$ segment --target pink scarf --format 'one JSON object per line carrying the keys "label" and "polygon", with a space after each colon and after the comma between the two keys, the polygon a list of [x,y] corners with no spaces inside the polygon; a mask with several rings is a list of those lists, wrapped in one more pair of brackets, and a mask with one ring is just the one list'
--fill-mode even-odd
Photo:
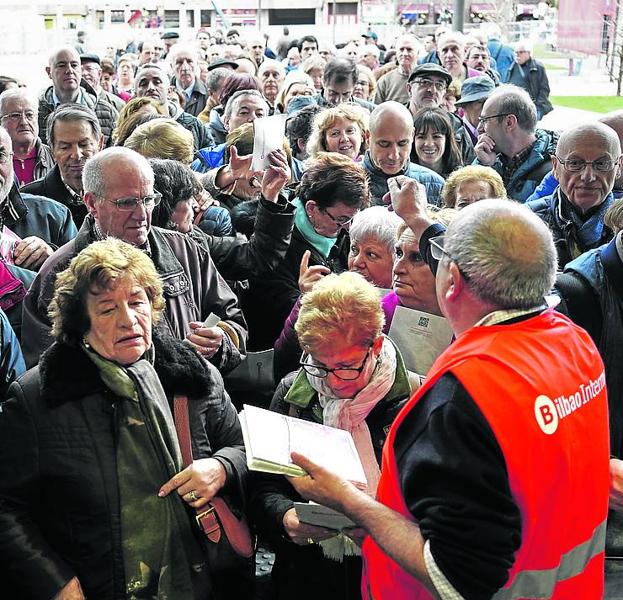
{"label": "pink scarf", "polygon": [[341,399],[335,398],[325,379],[312,376],[307,373],[307,378],[311,386],[318,392],[320,404],[323,408],[323,424],[349,431],[352,436],[364,469],[368,485],[367,492],[374,498],[380,475],[380,469],[374,451],[369,429],[365,420],[368,415],[379,401],[383,400],[391,388],[394,382],[397,362],[395,346],[385,337],[374,371],[366,386],[351,399]]}

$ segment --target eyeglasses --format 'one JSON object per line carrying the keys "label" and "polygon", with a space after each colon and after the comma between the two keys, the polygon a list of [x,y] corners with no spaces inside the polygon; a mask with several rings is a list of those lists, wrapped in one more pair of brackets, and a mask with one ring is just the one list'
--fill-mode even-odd
{"label": "eyeglasses", "polygon": [[11,159],[14,154],[13,152],[7,152],[3,150],[1,151],[0,152],[0,165],[8,165],[11,161]]}
{"label": "eyeglasses", "polygon": [[330,369],[326,367],[308,363],[309,354],[303,354],[299,364],[303,368],[305,372],[313,376],[321,378],[326,378],[329,374],[333,374],[337,378],[346,381],[352,381],[357,379],[361,374],[364,369],[372,348],[370,347],[366,353],[362,363],[359,367],[339,368]]}
{"label": "eyeglasses", "polygon": [[459,271],[463,278],[467,281],[469,280],[469,276],[464,272],[458,264],[455,258],[449,253],[445,250],[444,245],[444,235],[440,235],[430,239],[429,241],[431,249],[431,254],[434,260],[441,261],[444,255],[448,257],[457,267]]}
{"label": "eyeglasses", "polygon": [[501,114],[497,114],[485,116],[480,116],[478,119],[478,124],[484,126],[488,120],[495,118],[497,118],[511,115],[512,113],[499,113]]}
{"label": "eyeglasses", "polygon": [[16,112],[9,113],[1,117],[2,120],[7,119],[13,122],[18,122],[22,120],[22,118],[26,118],[26,120],[33,122],[37,119],[37,113],[31,110]]}
{"label": "eyeglasses", "polygon": [[436,81],[429,79],[421,78],[417,78],[412,81],[419,87],[429,87],[433,86],[438,91],[443,91],[448,87],[444,81]]}
{"label": "eyeglasses", "polygon": [[559,161],[568,172],[581,172],[589,165],[597,171],[604,172],[612,171],[619,163],[621,157],[614,159],[610,159],[602,158],[595,161],[585,161],[581,159],[562,159],[557,156],[554,157]]}
{"label": "eyeglasses", "polygon": [[152,209],[160,203],[162,196],[160,193],[156,192],[154,194],[148,195],[142,198],[124,198],[113,200],[107,200],[115,205],[120,211],[129,212],[134,211],[141,204],[147,209]]}
{"label": "eyeglasses", "polygon": [[318,205],[318,209],[330,218],[335,225],[340,228],[347,228],[351,224],[354,217],[335,217],[328,212],[329,211],[319,206]]}

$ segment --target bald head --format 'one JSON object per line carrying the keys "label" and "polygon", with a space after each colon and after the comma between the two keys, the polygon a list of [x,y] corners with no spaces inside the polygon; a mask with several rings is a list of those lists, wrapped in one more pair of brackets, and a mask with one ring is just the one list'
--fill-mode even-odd
{"label": "bald head", "polygon": [[[611,153],[613,157],[621,155],[621,143],[617,134],[612,127],[607,126],[602,122],[592,122],[579,125],[563,132],[560,137],[557,147],[557,155],[563,159],[575,149],[579,143],[585,144],[588,138],[591,144],[602,151]],[[623,125],[623,118],[620,124]]]}
{"label": "bald head", "polygon": [[403,105],[395,101],[385,101],[374,109],[370,116],[370,121],[369,126],[371,134],[390,123],[399,125],[413,132],[413,117],[409,110]]}
{"label": "bald head", "polygon": [[76,50],[72,47],[62,47],[51,54],[46,71],[53,83],[54,90],[61,103],[73,102],[77,101],[80,89],[81,73],[81,65],[79,56]]}
{"label": "bald head", "polygon": [[385,175],[393,176],[401,172],[408,162],[412,144],[414,127],[412,115],[406,107],[395,101],[390,101],[380,104],[372,113],[370,119],[370,156],[373,162]]}

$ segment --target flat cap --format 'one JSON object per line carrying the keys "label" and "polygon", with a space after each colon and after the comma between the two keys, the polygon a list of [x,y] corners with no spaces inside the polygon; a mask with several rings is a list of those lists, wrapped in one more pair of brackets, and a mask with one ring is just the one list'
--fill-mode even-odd
{"label": "flat cap", "polygon": [[428,75],[434,75],[443,78],[448,86],[451,84],[453,78],[449,71],[448,71],[443,67],[434,63],[425,63],[415,67],[409,76],[408,81],[409,83],[418,77]]}

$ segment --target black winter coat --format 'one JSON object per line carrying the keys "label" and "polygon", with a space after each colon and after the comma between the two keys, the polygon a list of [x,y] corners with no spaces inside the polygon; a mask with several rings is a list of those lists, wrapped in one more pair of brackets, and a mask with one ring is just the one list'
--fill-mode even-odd
{"label": "black winter coat", "polygon": [[[119,491],[117,483],[114,424],[115,395],[105,387],[95,366],[80,349],[56,343],[45,352],[38,367],[33,368],[10,387],[8,400],[0,407],[0,567],[3,598],[38,599],[54,597],[72,577],[77,576],[89,600],[109,600],[126,599],[120,525]],[[175,393],[187,394],[194,458],[216,457],[227,470],[226,494],[239,499],[243,497],[247,469],[240,426],[235,410],[224,390],[222,379],[215,368],[206,364],[189,346],[172,338],[155,338],[154,366],[170,403]]]}

